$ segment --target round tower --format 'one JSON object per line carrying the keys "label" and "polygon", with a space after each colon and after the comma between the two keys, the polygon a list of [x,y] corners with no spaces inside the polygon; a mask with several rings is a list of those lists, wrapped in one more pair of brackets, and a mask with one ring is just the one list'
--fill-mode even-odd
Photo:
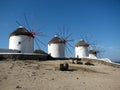
{"label": "round tower", "polygon": [[88,55],[88,46],[90,45],[83,40],[80,40],[75,46],[75,57],[77,58],[81,58],[88,57],[89,53]]}
{"label": "round tower", "polygon": [[52,57],[59,58],[64,58],[65,56],[65,44],[63,40],[61,39],[56,35],[48,42],[48,55],[49,53]]}
{"label": "round tower", "polygon": [[19,51],[19,53],[33,53],[34,47],[34,37],[27,29],[22,26],[18,26],[20,27],[15,30],[15,31],[10,34],[9,39],[9,49],[14,49]]}
{"label": "round tower", "polygon": [[89,58],[96,59],[97,59],[97,51],[93,50],[89,50]]}

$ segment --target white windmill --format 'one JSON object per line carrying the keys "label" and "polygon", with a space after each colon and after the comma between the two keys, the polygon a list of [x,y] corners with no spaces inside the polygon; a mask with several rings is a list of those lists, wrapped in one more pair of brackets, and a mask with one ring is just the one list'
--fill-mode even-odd
{"label": "white windmill", "polygon": [[18,26],[20,27],[18,28],[13,32],[10,34],[9,39],[9,49],[13,49],[17,50],[21,53],[32,53],[34,49],[34,43],[33,38],[34,38],[33,34],[26,29],[22,26]]}
{"label": "white windmill", "polygon": [[9,49],[18,50],[20,54],[21,53],[33,53],[34,49],[34,40],[37,45],[40,50],[40,48],[38,42],[42,43],[43,44],[36,36],[38,36],[42,33],[40,32],[35,32],[33,28],[31,29],[28,23],[26,16],[25,17],[26,23],[28,27],[28,29],[27,29],[24,27],[18,22],[17,22],[20,26],[14,31],[9,35]]}
{"label": "white windmill", "polygon": [[65,44],[63,40],[56,35],[48,42],[48,55],[49,53],[52,57],[59,58],[64,58],[65,56]]}
{"label": "white windmill", "polygon": [[78,58],[83,58],[88,57],[89,53],[88,52],[88,46],[90,45],[83,40],[80,40],[75,46],[75,57]]}
{"label": "white windmill", "polygon": [[21,53],[33,53],[34,49],[34,41],[35,35],[40,34],[38,31],[37,33],[33,31],[28,31],[25,27],[21,26],[19,26],[16,30],[11,33],[9,37],[9,49],[18,50],[20,54]]}
{"label": "white windmill", "polygon": [[94,50],[89,50],[89,58],[96,59],[97,59],[97,54],[98,52]]}
{"label": "white windmill", "polygon": [[62,32],[61,30],[60,33],[54,36],[48,43],[48,55],[49,53],[52,57],[59,58],[63,58],[68,57],[68,50],[71,55],[72,53],[69,47],[68,46],[72,47],[73,48],[71,44],[69,42],[73,41],[74,40],[70,40],[69,37],[70,37],[72,33],[69,34],[67,29],[66,33],[65,31],[65,27],[63,26]]}

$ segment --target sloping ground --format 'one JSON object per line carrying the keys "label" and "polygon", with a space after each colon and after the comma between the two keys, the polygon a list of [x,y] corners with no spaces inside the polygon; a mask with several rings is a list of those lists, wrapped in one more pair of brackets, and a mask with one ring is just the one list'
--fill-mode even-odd
{"label": "sloping ground", "polygon": [[85,62],[90,62],[96,64],[101,64],[110,66],[118,68],[120,68],[120,64],[116,64],[111,62],[112,63],[109,62],[97,59],[92,59],[84,58],[80,61]]}
{"label": "sloping ground", "polygon": [[[63,60],[51,61],[34,61],[30,60],[22,61],[16,60],[18,61],[0,61],[0,90],[120,90],[120,77],[119,79],[120,73],[120,68],[118,68],[106,65],[99,63],[95,63],[95,66],[91,66],[76,64],[72,64],[67,61]],[[64,62],[68,62],[69,64],[69,71],[59,71],[59,64]]]}

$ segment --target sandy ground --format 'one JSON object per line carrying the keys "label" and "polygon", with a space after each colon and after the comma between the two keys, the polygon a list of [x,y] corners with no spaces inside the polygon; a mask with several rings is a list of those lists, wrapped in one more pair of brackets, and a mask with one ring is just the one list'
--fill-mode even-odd
{"label": "sandy ground", "polygon": [[68,71],[60,71],[58,70],[60,62],[61,63],[65,61],[28,61],[30,60],[25,61],[21,61],[17,60],[19,61],[0,61],[0,90],[120,90],[120,68],[115,68],[113,67],[100,64],[95,64],[95,66],[89,66],[77,64],[69,64],[70,68],[70,70]]}

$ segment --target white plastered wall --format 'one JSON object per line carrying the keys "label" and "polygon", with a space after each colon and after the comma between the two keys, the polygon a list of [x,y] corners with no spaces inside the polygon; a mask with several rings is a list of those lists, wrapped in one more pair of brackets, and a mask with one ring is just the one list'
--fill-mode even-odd
{"label": "white plastered wall", "polygon": [[26,35],[18,35],[14,36],[11,36],[9,39],[9,49],[14,49],[18,50],[22,53],[32,53],[34,49],[34,42],[33,38]]}
{"label": "white plastered wall", "polygon": [[53,44],[48,44],[48,55],[49,53],[52,57],[59,58],[64,58],[65,56],[65,48],[64,43],[51,43]]}
{"label": "white plastered wall", "polygon": [[96,55],[94,54],[89,54],[89,58],[93,59],[97,59]]}
{"label": "white plastered wall", "polygon": [[77,46],[79,47],[75,47],[75,57],[78,58],[83,58],[88,57],[88,48],[84,46]]}

